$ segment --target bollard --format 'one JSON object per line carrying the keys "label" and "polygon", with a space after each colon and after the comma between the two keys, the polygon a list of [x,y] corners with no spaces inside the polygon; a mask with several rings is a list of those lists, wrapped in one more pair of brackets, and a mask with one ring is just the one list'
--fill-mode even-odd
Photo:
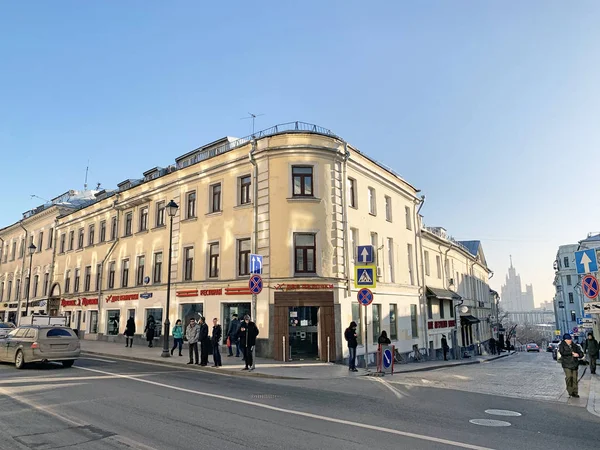
{"label": "bollard", "polygon": [[283,355],[283,361],[286,362],[286,339],[285,334],[283,337],[282,335],[283,345],[283,349],[282,347]]}
{"label": "bollard", "polygon": [[328,335],[327,340],[327,361],[329,364],[330,360],[330,338]]}

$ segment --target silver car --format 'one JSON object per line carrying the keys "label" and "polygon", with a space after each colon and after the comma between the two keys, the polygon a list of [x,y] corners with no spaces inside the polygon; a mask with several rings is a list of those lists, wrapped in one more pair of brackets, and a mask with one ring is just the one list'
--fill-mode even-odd
{"label": "silver car", "polygon": [[0,322],[0,338],[3,338],[7,336],[10,332],[16,328],[15,325],[10,322]]}
{"label": "silver car", "polygon": [[10,332],[7,337],[0,339],[0,361],[14,363],[17,369],[22,369],[26,363],[57,361],[62,362],[64,367],[71,367],[76,359],[80,356],[80,344],[79,339],[71,328],[60,326],[21,326]]}

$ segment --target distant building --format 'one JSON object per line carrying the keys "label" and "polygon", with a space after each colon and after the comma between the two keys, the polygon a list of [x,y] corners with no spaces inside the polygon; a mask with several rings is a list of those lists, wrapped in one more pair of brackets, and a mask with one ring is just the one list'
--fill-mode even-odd
{"label": "distant building", "polygon": [[540,306],[537,308],[536,309],[536,310],[541,311],[554,311],[554,303],[551,301],[544,301],[546,302],[541,302]]}
{"label": "distant building", "polygon": [[510,267],[506,279],[506,283],[501,288],[501,305],[504,310],[513,312],[524,311],[533,311],[534,309],[533,287],[529,284],[525,286],[525,290],[523,293],[520,275],[517,274],[512,262],[512,256],[510,262]]}

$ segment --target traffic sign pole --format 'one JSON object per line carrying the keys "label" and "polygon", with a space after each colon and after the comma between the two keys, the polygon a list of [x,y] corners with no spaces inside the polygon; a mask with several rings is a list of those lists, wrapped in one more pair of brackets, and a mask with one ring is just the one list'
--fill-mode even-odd
{"label": "traffic sign pole", "polygon": [[364,340],[365,338],[365,368],[368,372],[368,337],[367,314],[368,310],[367,309],[368,305],[365,305],[365,311],[364,315],[365,329]]}

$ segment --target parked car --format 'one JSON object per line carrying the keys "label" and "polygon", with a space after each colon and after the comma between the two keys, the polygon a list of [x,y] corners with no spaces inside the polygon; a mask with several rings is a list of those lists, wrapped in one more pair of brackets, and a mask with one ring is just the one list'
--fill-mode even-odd
{"label": "parked car", "polygon": [[531,351],[536,352],[540,352],[540,350],[539,346],[535,343],[531,343],[526,345],[526,351],[529,352]]}
{"label": "parked car", "polygon": [[550,342],[547,347],[547,352],[553,352],[554,349],[557,348],[560,343],[560,341],[556,340],[551,342]]}
{"label": "parked car", "polygon": [[3,338],[7,336],[10,332],[16,328],[15,325],[10,322],[0,322],[0,338]]}
{"label": "parked car", "polygon": [[17,369],[22,369],[26,363],[59,361],[65,367],[71,367],[76,359],[80,356],[80,343],[79,339],[71,328],[60,326],[42,326],[30,325],[15,328],[5,337],[0,339],[0,361],[14,363]]}

